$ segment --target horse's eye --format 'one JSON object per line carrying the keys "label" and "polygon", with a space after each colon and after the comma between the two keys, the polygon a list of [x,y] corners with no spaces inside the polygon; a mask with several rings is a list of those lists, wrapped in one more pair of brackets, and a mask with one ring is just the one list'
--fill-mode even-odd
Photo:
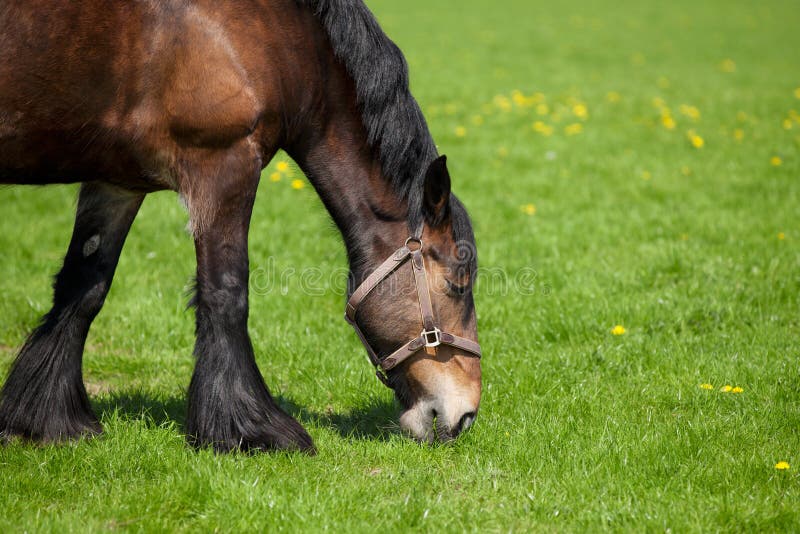
{"label": "horse's eye", "polygon": [[449,280],[446,280],[448,293],[455,296],[459,296],[463,295],[469,291],[470,287],[468,283],[464,285],[460,285],[453,282]]}

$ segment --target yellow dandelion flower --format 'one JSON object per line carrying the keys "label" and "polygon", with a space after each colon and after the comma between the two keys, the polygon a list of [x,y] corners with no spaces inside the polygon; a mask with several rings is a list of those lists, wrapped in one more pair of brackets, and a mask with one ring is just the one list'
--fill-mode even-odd
{"label": "yellow dandelion flower", "polygon": [[304,188],[305,187],[305,183],[301,180],[300,179],[296,179],[291,182],[291,187],[296,190],[299,190]]}
{"label": "yellow dandelion flower", "polygon": [[745,135],[743,130],[741,129],[735,129],[733,133],[733,136],[736,141],[740,141],[743,140],[744,136]]}
{"label": "yellow dandelion flower", "polygon": [[705,143],[703,138],[696,133],[692,129],[686,134],[692,146],[697,149],[702,149]]}
{"label": "yellow dandelion flower", "polygon": [[519,107],[526,108],[531,107],[535,102],[535,98],[525,96],[521,91],[515,90],[512,94],[512,99],[515,104]]}
{"label": "yellow dandelion flower", "polygon": [[577,103],[572,107],[572,111],[573,115],[582,120],[588,119],[588,109],[586,105],[582,103]]}
{"label": "yellow dandelion flower", "polygon": [[739,394],[743,392],[744,390],[742,387],[738,386],[732,388],[731,392],[735,394]]}
{"label": "yellow dandelion flower", "polygon": [[777,235],[778,240],[782,240],[781,241],[785,240],[786,236],[784,232],[779,232]]}
{"label": "yellow dandelion flower", "polygon": [[778,156],[773,156],[770,160],[770,164],[773,166],[781,166],[783,162],[782,159]]}
{"label": "yellow dandelion flower", "polygon": [[285,172],[289,169],[289,165],[287,162],[283,161],[279,161],[276,165],[277,170],[281,172]]}
{"label": "yellow dandelion flower", "polygon": [[732,73],[736,71],[736,66],[735,62],[731,59],[725,59],[720,63],[719,68],[724,72],[728,73]]}
{"label": "yellow dandelion flower", "polygon": [[472,124],[476,126],[481,126],[484,122],[484,117],[481,115],[473,115],[471,119]]}
{"label": "yellow dandelion flower", "polygon": [[541,121],[535,121],[532,126],[533,130],[545,136],[550,136],[553,132],[553,128]]}
{"label": "yellow dandelion flower", "polygon": [[774,467],[778,470],[786,470],[790,469],[790,465],[788,462],[784,461],[779,461],[781,462],[776,463]]}
{"label": "yellow dandelion flower", "polygon": [[706,390],[713,390],[714,388],[712,384],[706,383],[704,383],[699,385],[700,388]]}
{"label": "yellow dandelion flower", "polygon": [[621,325],[615,325],[611,330],[612,335],[619,336],[623,335],[627,332],[626,331],[625,327]]}
{"label": "yellow dandelion flower", "polygon": [[461,126],[457,126],[454,131],[455,135],[460,138],[464,138],[467,134],[467,130],[465,127]]}
{"label": "yellow dandelion flower", "polygon": [[509,111],[513,108],[511,101],[504,95],[498,95],[494,97],[493,101],[496,106],[503,111]]}
{"label": "yellow dandelion flower", "polygon": [[662,124],[666,129],[671,130],[675,129],[677,125],[675,121],[672,117],[672,116],[668,114],[663,114],[661,120]]}
{"label": "yellow dandelion flower", "polygon": [[620,93],[619,93],[615,91],[612,91],[607,93],[606,98],[608,102],[612,103],[616,103],[620,101],[621,97]]}
{"label": "yellow dandelion flower", "polygon": [[641,178],[644,180],[649,180],[653,177],[652,176],[650,172],[645,170],[641,172]]}
{"label": "yellow dandelion flower", "polygon": [[731,385],[725,385],[720,388],[720,390],[721,392],[726,393],[730,392],[733,389]]}
{"label": "yellow dandelion flower", "polygon": [[793,121],[789,118],[787,118],[782,121],[782,125],[785,130],[791,130],[793,126]]}
{"label": "yellow dandelion flower", "polygon": [[536,206],[534,204],[530,203],[525,205],[524,204],[521,208],[521,209],[524,213],[530,216],[532,216],[536,214],[537,210]]}
{"label": "yellow dandelion flower", "polygon": [[580,123],[572,123],[574,124],[567,125],[564,130],[566,135],[575,135],[580,134],[583,130],[583,125]]}
{"label": "yellow dandelion flower", "polygon": [[277,182],[281,180],[281,174],[278,172],[273,172],[270,176],[270,180],[273,182]]}
{"label": "yellow dandelion flower", "polygon": [[800,87],[799,87],[794,90],[794,94],[795,98],[800,99]]}
{"label": "yellow dandelion flower", "polygon": [[509,153],[509,152],[507,148],[505,147],[499,147],[497,150],[497,155],[502,158],[508,157]]}
{"label": "yellow dandelion flower", "polygon": [[549,112],[549,107],[546,103],[541,103],[536,106],[536,113],[539,115],[547,115]]}
{"label": "yellow dandelion flower", "polygon": [[701,114],[698,108],[690,105],[682,104],[679,108],[680,113],[686,116],[692,120],[695,121],[699,119]]}

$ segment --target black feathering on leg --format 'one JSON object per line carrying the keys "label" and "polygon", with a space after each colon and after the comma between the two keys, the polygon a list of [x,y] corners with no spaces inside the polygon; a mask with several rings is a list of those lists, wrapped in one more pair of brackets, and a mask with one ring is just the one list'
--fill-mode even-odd
{"label": "black feathering on leg", "polygon": [[35,441],[56,442],[81,436],[101,433],[102,429],[90,405],[81,375],[81,355],[86,334],[82,325],[74,321],[59,321],[48,318],[28,339],[14,363],[2,392],[0,403],[0,438],[8,438],[15,435]]}
{"label": "black feathering on leg", "polygon": [[241,325],[246,325],[246,317],[242,318],[241,302],[246,302],[245,290],[238,288],[214,291],[213,305],[196,296],[194,300],[197,316],[197,344],[195,350],[197,362],[189,390],[189,411],[187,419],[187,433],[190,443],[196,447],[212,446],[217,452],[267,450],[300,450],[314,454],[313,441],[300,424],[278,407],[268,390],[256,365],[252,346],[246,331]]}

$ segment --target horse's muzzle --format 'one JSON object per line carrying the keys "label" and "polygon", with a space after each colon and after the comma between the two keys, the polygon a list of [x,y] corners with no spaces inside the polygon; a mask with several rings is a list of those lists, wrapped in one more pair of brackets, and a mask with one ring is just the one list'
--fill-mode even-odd
{"label": "horse's muzzle", "polygon": [[478,406],[460,399],[433,399],[420,400],[400,415],[400,425],[403,431],[418,441],[430,443],[436,441],[445,442],[453,440],[470,427],[474,422],[477,416]]}

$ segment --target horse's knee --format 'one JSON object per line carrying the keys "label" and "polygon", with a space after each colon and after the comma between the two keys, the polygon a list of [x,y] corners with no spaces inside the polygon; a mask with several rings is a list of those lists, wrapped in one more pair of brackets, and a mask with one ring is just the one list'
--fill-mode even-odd
{"label": "horse's knee", "polygon": [[88,288],[83,294],[77,304],[79,310],[83,316],[92,318],[98,314],[104,304],[108,291],[108,284],[105,280],[101,280]]}
{"label": "horse's knee", "polygon": [[199,316],[206,317],[218,323],[229,325],[246,325],[248,314],[248,296],[246,286],[236,286],[234,287],[212,288],[199,288],[192,302],[196,309]]}

